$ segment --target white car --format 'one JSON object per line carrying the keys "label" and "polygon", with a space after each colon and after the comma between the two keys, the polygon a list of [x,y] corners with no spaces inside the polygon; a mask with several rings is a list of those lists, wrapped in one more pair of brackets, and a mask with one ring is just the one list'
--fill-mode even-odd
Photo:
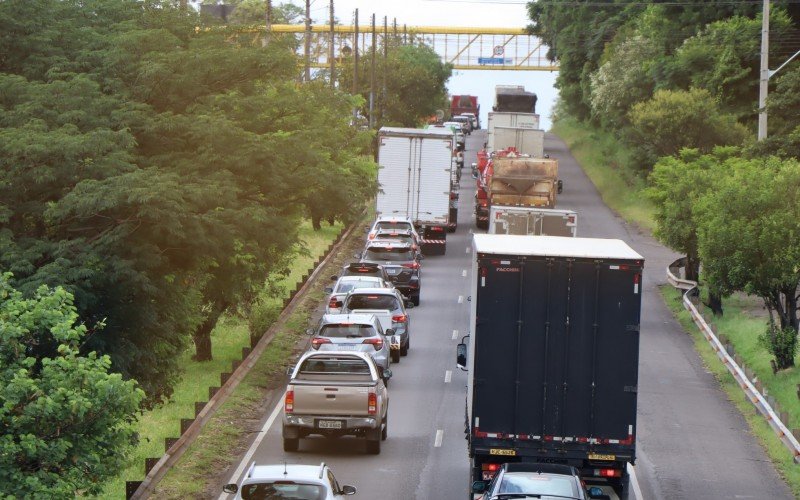
{"label": "white car", "polygon": [[331,314],[339,313],[341,310],[342,301],[349,291],[360,288],[390,288],[394,286],[378,277],[353,275],[355,276],[345,276],[339,277],[336,283],[333,287],[325,287],[325,292],[330,294],[326,308],[326,313]]}
{"label": "white car", "polygon": [[329,467],[323,462],[319,466],[286,464],[274,465],[257,465],[253,462],[239,486],[235,483],[228,484],[223,487],[224,492],[236,495],[234,500],[289,498],[299,500],[330,500],[341,499],[356,493],[356,487],[348,485],[340,486]]}
{"label": "white car", "polygon": [[371,240],[375,239],[377,232],[382,229],[397,229],[401,230],[408,229],[412,229],[417,241],[420,241],[420,237],[415,228],[413,222],[410,218],[403,216],[396,216],[387,215],[383,216],[379,216],[373,224],[366,239]]}

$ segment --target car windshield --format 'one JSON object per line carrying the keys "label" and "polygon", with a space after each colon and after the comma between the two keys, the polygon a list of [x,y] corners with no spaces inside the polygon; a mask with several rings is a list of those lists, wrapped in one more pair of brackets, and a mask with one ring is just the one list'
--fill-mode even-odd
{"label": "car windshield", "polygon": [[345,293],[358,288],[375,288],[380,287],[380,283],[376,281],[349,280],[345,281],[340,281],[333,293]]}
{"label": "car windshield", "polygon": [[314,484],[302,483],[291,481],[277,481],[243,485],[241,492],[241,497],[245,500],[280,500],[284,499],[303,500],[323,500],[327,497],[324,487]]}
{"label": "car windshield", "polygon": [[364,257],[365,260],[390,261],[410,261],[414,259],[413,253],[409,247],[371,247],[366,250]]}
{"label": "car windshield", "polygon": [[545,474],[527,473],[506,473],[503,477],[502,482],[497,493],[516,493],[560,496],[571,498],[576,497],[578,492],[575,489],[575,482],[572,477]]}
{"label": "car windshield", "polygon": [[320,331],[319,336],[334,338],[352,338],[371,337],[375,335],[375,329],[370,325],[348,324],[331,324],[329,325],[324,325]]}
{"label": "car windshield", "polygon": [[375,229],[412,229],[412,225],[410,223],[402,221],[378,221]]}
{"label": "car windshield", "polygon": [[351,310],[362,309],[385,309],[393,311],[399,309],[399,302],[396,296],[390,295],[373,295],[359,294],[357,295],[351,295],[347,303],[347,308]]}

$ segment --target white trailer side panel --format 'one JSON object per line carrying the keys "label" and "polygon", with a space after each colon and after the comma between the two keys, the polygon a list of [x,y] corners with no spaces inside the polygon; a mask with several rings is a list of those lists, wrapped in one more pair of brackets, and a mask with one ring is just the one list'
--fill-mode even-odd
{"label": "white trailer side panel", "polygon": [[413,129],[400,129],[386,128],[381,130],[380,140],[378,181],[379,185],[376,208],[379,215],[398,215],[410,217],[416,223],[421,225],[430,224],[447,224],[449,220],[450,188],[452,169],[452,136],[450,132]]}
{"label": "white trailer side panel", "polygon": [[499,151],[513,146],[520,154],[527,155],[536,158],[542,158],[544,155],[544,131],[539,129],[518,128],[510,127],[494,127],[494,149],[491,151]]}
{"label": "white trailer side panel", "polygon": [[539,129],[540,119],[539,114],[527,113],[497,112],[491,112],[488,114],[487,127],[487,150],[494,151],[502,148],[495,147],[494,130],[497,127],[526,128],[535,129]]}

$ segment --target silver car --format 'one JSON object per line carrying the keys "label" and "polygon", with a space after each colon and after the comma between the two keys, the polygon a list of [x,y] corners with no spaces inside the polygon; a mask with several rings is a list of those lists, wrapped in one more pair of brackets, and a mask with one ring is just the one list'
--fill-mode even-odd
{"label": "silver car", "polygon": [[356,276],[343,276],[338,278],[336,284],[332,287],[326,287],[325,292],[330,294],[327,302],[326,309],[326,314],[335,314],[341,312],[342,301],[349,291],[361,288],[390,288],[394,286],[378,277],[368,276]]}
{"label": "silver car", "polygon": [[380,368],[388,369],[391,363],[390,352],[390,341],[388,337],[392,335],[392,330],[384,332],[380,322],[374,314],[324,314],[318,327],[311,338],[311,349],[319,351],[355,351],[369,354]]}

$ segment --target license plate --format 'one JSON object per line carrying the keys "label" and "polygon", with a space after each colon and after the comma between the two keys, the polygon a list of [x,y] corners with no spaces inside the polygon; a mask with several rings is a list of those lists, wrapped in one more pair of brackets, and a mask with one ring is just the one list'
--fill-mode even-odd
{"label": "license plate", "polygon": [[357,347],[353,345],[343,344],[335,344],[335,348],[338,350],[348,351],[357,349]]}
{"label": "license plate", "polygon": [[391,268],[386,268],[386,271],[388,275],[396,275],[399,273],[399,269]]}
{"label": "license plate", "polygon": [[588,459],[592,460],[613,461],[616,459],[616,456],[611,454],[601,454],[591,453],[588,455]]}
{"label": "license plate", "polygon": [[342,429],[344,423],[340,420],[317,420],[316,423],[318,428],[323,429]]}
{"label": "license plate", "polygon": [[490,455],[516,456],[516,451],[512,449],[490,449]]}

